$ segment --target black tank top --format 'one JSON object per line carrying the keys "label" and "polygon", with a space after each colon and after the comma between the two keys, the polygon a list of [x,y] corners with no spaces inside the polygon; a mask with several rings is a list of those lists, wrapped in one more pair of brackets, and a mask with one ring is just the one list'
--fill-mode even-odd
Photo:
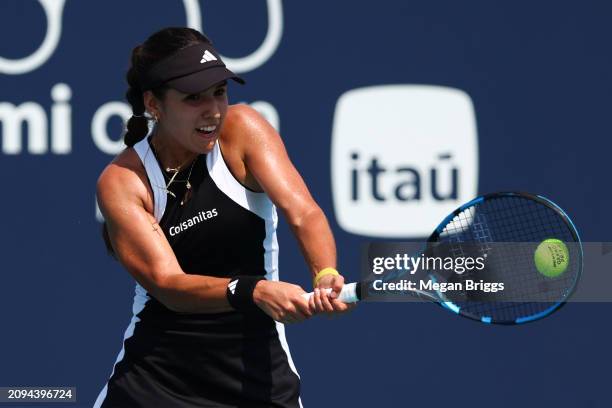
{"label": "black tank top", "polygon": [[[173,183],[166,189],[171,174],[164,174],[149,139],[148,144],[137,149],[145,167],[154,196],[156,211],[155,216],[172,248],[182,269],[187,273],[221,277],[233,277],[239,275],[250,275],[263,276],[271,280],[278,280],[278,246],[276,236],[277,214],[274,206],[265,193],[251,191],[237,181],[225,163],[218,142],[209,154],[198,156],[192,167],[188,165],[177,174]],[[168,310],[152,297],[148,296],[157,312],[162,313]],[[157,209],[159,202],[163,203],[163,217]],[[188,177],[192,187],[188,195],[186,186]],[[218,315],[217,320],[221,323],[223,319]]]}
{"label": "black tank top", "polygon": [[[175,195],[167,194],[166,208],[160,224],[183,270],[187,273],[223,277],[231,277],[239,275],[265,275],[265,251],[263,243],[266,237],[265,221],[253,212],[239,205],[218,188],[208,172],[205,154],[195,159],[192,170],[190,165],[178,173],[169,188]],[[186,182],[190,172],[189,181],[192,187],[190,194],[186,197]],[[181,206],[183,199],[188,200]],[[166,175],[167,182],[170,175]]]}

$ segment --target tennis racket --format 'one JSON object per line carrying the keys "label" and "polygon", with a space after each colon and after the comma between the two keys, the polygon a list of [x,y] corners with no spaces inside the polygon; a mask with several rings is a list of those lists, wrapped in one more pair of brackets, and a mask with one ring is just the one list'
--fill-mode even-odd
{"label": "tennis racket", "polygon": [[[465,291],[442,292],[438,290],[422,290],[408,291],[409,295],[432,301],[459,315],[485,323],[510,324],[520,324],[543,318],[558,310],[574,291],[582,270],[582,248],[578,232],[567,214],[558,206],[544,197],[522,192],[502,192],[480,196],[463,205],[443,220],[427,240],[423,254],[435,253],[436,248],[446,248],[446,256],[463,256],[474,251],[489,255],[490,261],[484,269],[471,273],[451,273],[446,275],[427,270],[421,271],[422,277],[437,282],[464,282],[475,277],[502,280],[511,291],[492,293],[476,297]],[[539,244],[551,238],[563,241],[568,249],[567,267],[562,274],[552,277],[544,275],[538,270],[534,261],[534,253]],[[367,291],[372,281],[345,284],[338,298],[348,304],[367,298]],[[514,243],[512,252],[505,255],[503,243]],[[312,293],[303,295],[308,298]]]}

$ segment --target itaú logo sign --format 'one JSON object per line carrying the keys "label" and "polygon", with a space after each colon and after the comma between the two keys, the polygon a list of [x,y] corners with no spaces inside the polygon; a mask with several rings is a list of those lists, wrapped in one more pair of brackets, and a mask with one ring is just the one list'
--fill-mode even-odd
{"label": "ita\u00fa logo sign", "polygon": [[[72,150],[72,112],[70,102],[73,92],[68,84],[60,82],[54,85],[50,92],[52,104],[48,110],[35,101],[28,101],[17,105],[7,101],[0,101],[0,127],[2,131],[2,143],[0,147],[0,153],[13,155],[20,154],[24,151],[31,154],[69,154]],[[56,50],[62,33],[63,17],[66,0],[38,0],[44,11],[47,22],[45,37],[36,50],[26,57],[15,59],[10,59],[0,56],[0,75],[19,75],[28,73],[40,68],[48,61]],[[268,28],[265,37],[258,48],[248,55],[238,58],[222,57],[224,61],[234,72],[243,73],[258,68],[267,62],[275,52],[282,38],[283,24],[282,5],[281,0],[267,0]],[[108,135],[107,126],[111,119],[118,117],[125,122],[131,115],[131,108],[125,102],[111,101],[100,106],[95,112],[91,121],[91,132],[94,143],[102,152],[113,155],[121,151],[124,147],[122,141]],[[186,13],[187,26],[201,30],[202,22],[199,0],[181,0]],[[279,128],[278,113],[272,105],[264,101],[257,101],[251,103],[275,128]],[[22,134],[23,124],[27,124],[26,143]]]}
{"label": "ita\u00fa logo sign", "polygon": [[354,234],[390,238],[418,238],[427,236],[445,215],[476,195],[478,180],[478,145],[475,115],[471,98],[461,90],[437,86],[398,84],[353,89],[340,96],[335,110],[332,143],[332,185],[335,214],[341,228]]}

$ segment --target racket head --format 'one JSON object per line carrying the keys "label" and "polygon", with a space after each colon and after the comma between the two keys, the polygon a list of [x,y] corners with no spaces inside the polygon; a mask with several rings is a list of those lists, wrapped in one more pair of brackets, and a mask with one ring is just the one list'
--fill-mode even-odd
{"label": "racket head", "polygon": [[[472,298],[464,292],[436,293],[440,305],[462,316],[485,323],[508,324],[522,324],[543,318],[558,310],[571,295],[575,288],[582,270],[582,248],[578,231],[569,217],[561,208],[545,197],[523,192],[501,192],[480,196],[460,207],[442,221],[427,241],[426,253],[432,254],[439,246],[472,252],[476,249],[496,256],[488,259],[486,268],[474,276],[453,274],[449,277],[430,275],[433,280],[442,281],[454,280],[461,281],[471,278],[484,277],[487,281],[492,277],[501,278],[514,292],[488,293],[484,299]],[[569,260],[567,269],[561,275],[551,278],[538,272],[534,260],[534,251],[541,242],[554,237],[564,242],[568,248]],[[513,253],[511,258],[497,249],[503,247],[501,243],[515,243],[506,245],[519,250],[522,254]],[[523,296],[527,301],[514,301]]]}

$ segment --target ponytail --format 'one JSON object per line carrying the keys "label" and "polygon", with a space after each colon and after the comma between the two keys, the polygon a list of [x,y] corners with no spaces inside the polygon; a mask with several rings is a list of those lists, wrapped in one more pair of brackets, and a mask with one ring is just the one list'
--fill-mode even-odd
{"label": "ponytail", "polygon": [[124,136],[124,142],[128,147],[132,147],[146,136],[149,130],[147,117],[145,115],[145,108],[143,96],[139,81],[139,75],[138,71],[141,65],[141,57],[143,46],[139,45],[133,49],[131,57],[131,66],[127,73],[126,78],[129,87],[125,95],[127,100],[131,106],[133,115],[127,122],[127,130]]}
{"label": "ponytail", "polygon": [[137,88],[130,87],[126,93],[126,97],[132,106],[132,112],[133,114],[129,119],[127,123],[127,130],[124,136],[124,142],[126,146],[131,147],[143,139],[147,134],[149,130],[148,123],[148,119],[145,115],[145,112],[142,92]]}

